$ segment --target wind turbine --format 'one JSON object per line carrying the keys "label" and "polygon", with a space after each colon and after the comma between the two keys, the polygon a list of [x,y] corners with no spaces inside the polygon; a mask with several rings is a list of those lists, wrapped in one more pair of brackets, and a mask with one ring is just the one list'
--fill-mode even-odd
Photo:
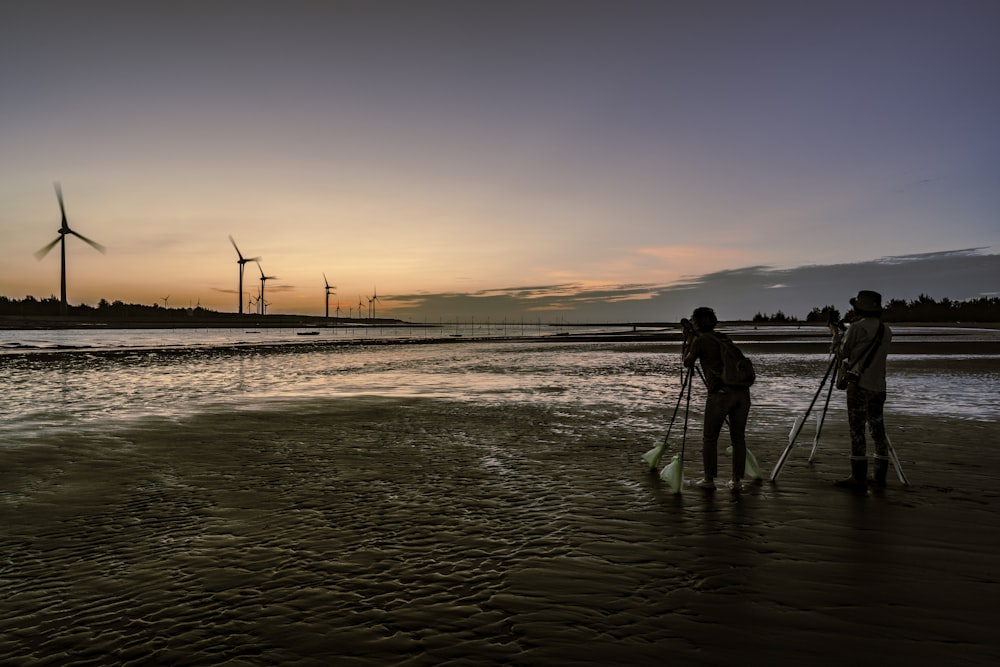
{"label": "wind turbine", "polygon": [[363,303],[361,295],[359,295],[358,310],[358,319],[362,319],[362,314],[361,316]]}
{"label": "wind turbine", "polygon": [[[323,272],[326,294],[325,304],[326,308],[326,318],[329,319],[329,298],[331,291],[336,289],[336,287],[329,284],[327,278]],[[339,304],[338,307],[339,310]]]}
{"label": "wind turbine", "polygon": [[60,315],[66,315],[68,311],[66,281],[66,255],[65,238],[67,234],[72,234],[85,242],[103,254],[107,252],[104,246],[85,237],[70,228],[67,221],[62,192],[60,183],[55,181],[54,185],[61,211],[61,226],[58,232],[58,237],[35,253],[36,259],[41,260],[57,243],[61,244],[61,290]]}
{"label": "wind turbine", "polygon": [[163,297],[164,304],[164,308],[166,309],[168,304],[169,296],[168,294],[167,296]]}
{"label": "wind turbine", "polygon": [[265,309],[267,304],[264,299],[265,285],[266,280],[275,279],[277,278],[274,276],[266,276],[263,271],[258,260],[257,264],[261,275],[260,282],[261,280],[261,286],[259,303],[261,304],[261,315],[266,314]]}
{"label": "wind turbine", "polygon": [[370,301],[371,305],[371,318],[375,319],[376,310],[375,307],[375,303],[379,301],[377,294],[377,290],[373,285],[373,295]]}
{"label": "wind turbine", "polygon": [[238,255],[239,273],[239,294],[238,298],[239,308],[239,314],[243,315],[243,305],[242,301],[243,287],[243,280],[245,264],[249,262],[259,262],[261,257],[245,258],[243,257],[231,234],[229,238]]}

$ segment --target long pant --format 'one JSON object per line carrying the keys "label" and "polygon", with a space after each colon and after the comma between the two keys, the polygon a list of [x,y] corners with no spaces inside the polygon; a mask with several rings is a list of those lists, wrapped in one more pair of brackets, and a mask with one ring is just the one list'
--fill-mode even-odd
{"label": "long pant", "polygon": [[727,388],[709,394],[706,402],[703,427],[703,462],[706,479],[718,477],[718,441],[722,428],[728,416],[730,436],[733,450],[733,479],[742,479],[745,473],[746,451],[746,429],[751,403],[749,388]]}
{"label": "long pant", "polygon": [[883,413],[887,393],[868,390],[853,383],[848,385],[846,393],[849,426],[851,441],[851,460],[856,461],[867,460],[867,449],[865,431],[867,426],[870,430],[875,447],[875,461],[888,461],[888,450]]}

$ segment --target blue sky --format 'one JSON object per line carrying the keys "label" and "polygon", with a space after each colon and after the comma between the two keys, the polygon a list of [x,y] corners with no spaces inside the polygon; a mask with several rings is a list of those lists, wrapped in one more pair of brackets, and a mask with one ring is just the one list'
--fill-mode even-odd
{"label": "blue sky", "polygon": [[[799,314],[865,288],[903,299],[923,293],[959,299],[998,293],[996,251],[1000,234],[1000,86],[1000,4],[988,1],[896,2],[566,2],[4,2],[0,10],[0,293],[13,297],[59,294],[58,251],[38,262],[32,254],[55,237],[60,215],[51,182],[61,181],[71,228],[107,246],[105,256],[72,238],[68,247],[69,301],[113,300],[236,309],[238,269],[229,233],[247,256],[262,256],[270,312],[322,314],[325,272],[345,313],[378,290],[378,315],[430,320],[469,314],[568,320],[675,319],[689,312],[689,300],[716,306],[724,319],[777,310]],[[988,267],[940,280],[941,260],[967,266]],[[257,267],[249,264],[243,302],[257,291]]]}

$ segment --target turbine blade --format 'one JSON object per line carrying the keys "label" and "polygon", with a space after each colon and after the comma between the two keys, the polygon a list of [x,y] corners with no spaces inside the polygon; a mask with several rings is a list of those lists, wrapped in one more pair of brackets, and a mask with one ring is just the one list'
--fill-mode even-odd
{"label": "turbine blade", "polygon": [[240,261],[245,261],[239,249],[231,233],[228,237],[237,253],[240,259]]}
{"label": "turbine blade", "polygon": [[60,236],[39,250],[34,253],[37,260],[40,260],[49,253],[48,252],[64,237]]}
{"label": "turbine blade", "polygon": [[54,185],[60,207],[61,213],[61,223],[63,228],[67,230],[68,224],[64,204],[63,196],[61,188],[61,184],[58,182],[54,182]]}
{"label": "turbine blade", "polygon": [[68,230],[68,234],[69,233],[79,238],[103,254],[106,254],[106,247],[72,230]]}

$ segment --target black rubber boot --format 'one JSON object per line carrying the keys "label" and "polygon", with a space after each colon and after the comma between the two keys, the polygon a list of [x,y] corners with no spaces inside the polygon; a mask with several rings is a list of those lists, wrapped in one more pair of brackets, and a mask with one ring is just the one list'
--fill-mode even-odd
{"label": "black rubber boot", "polygon": [[851,475],[845,479],[834,482],[835,486],[848,489],[855,491],[867,490],[867,471],[868,463],[867,459],[859,459],[861,460],[851,459]]}
{"label": "black rubber boot", "polygon": [[874,473],[873,483],[878,488],[886,488],[887,484],[887,476],[889,465],[889,461],[886,459],[876,459]]}

